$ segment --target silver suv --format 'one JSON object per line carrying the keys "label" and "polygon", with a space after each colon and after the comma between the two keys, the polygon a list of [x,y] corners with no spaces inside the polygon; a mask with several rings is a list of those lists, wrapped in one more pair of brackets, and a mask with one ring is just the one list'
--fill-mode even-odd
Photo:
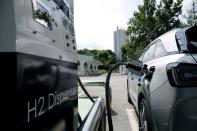
{"label": "silver suv", "polygon": [[127,66],[130,71],[128,75],[127,85],[128,93],[128,101],[133,104],[139,116],[139,125],[140,131],[197,131],[197,26],[181,29],[176,29],[166,33],[155,40],[148,45],[142,54],[138,61],[133,61]]}

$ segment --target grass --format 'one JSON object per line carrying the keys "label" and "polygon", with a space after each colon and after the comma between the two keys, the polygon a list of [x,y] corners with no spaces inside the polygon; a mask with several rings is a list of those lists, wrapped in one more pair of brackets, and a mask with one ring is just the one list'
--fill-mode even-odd
{"label": "grass", "polygon": [[107,70],[98,70],[99,75],[100,74],[104,74],[108,72]]}

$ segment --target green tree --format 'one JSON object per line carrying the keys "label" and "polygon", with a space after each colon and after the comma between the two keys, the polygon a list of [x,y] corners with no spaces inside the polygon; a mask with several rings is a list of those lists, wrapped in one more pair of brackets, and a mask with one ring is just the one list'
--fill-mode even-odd
{"label": "green tree", "polygon": [[[122,48],[123,52],[123,56],[124,54],[126,52],[126,55],[131,58],[137,58],[144,48],[145,47],[153,40],[162,34],[168,31],[181,26],[181,23],[178,17],[181,14],[182,10],[182,1],[184,0],[175,0],[177,1],[171,0],[161,0],[157,6],[156,4],[156,0],[144,0],[144,1],[143,5],[138,6],[138,11],[135,11],[132,18],[130,19],[128,23],[127,34],[130,38],[127,44]],[[128,50],[126,51],[124,51],[124,50]]]}
{"label": "green tree", "polygon": [[138,6],[138,11],[135,11],[132,18],[129,20],[128,24],[127,33],[130,37],[130,42],[131,46],[129,46],[134,48],[134,50],[139,48],[140,50],[144,48],[149,41],[154,37],[155,24],[156,22],[154,16],[156,9],[156,1],[154,0],[144,0],[144,4]]}
{"label": "green tree", "polygon": [[140,51],[138,47],[136,45],[135,47],[133,43],[127,43],[125,44],[121,47],[121,49],[123,57],[123,61],[130,61],[130,58],[135,59],[138,57],[141,52]]}
{"label": "green tree", "polygon": [[83,55],[87,55],[94,56],[92,52],[90,52],[92,51],[88,49],[86,48],[82,50],[78,50],[78,53]]}
{"label": "green tree", "polygon": [[78,52],[79,54],[92,56],[99,61],[101,61],[103,64],[104,65],[100,68],[104,69],[108,69],[110,66],[116,62],[116,60],[114,52],[113,52],[110,50],[94,50],[84,49],[82,50],[78,50]]}
{"label": "green tree", "polygon": [[115,54],[110,50],[100,50],[99,52],[98,50],[96,57],[95,58],[103,63],[105,69],[106,68],[107,68],[116,62]]}
{"label": "green tree", "polygon": [[176,0],[176,2],[173,0],[161,0],[157,8],[155,16],[156,22],[155,38],[173,29],[181,26],[181,22],[179,18],[179,14],[180,16],[182,12],[182,1],[184,0]]}
{"label": "green tree", "polygon": [[188,12],[188,16],[186,16],[187,20],[187,26],[190,26],[197,25],[197,0],[196,0],[192,2],[192,8],[189,10],[188,10],[187,14]]}

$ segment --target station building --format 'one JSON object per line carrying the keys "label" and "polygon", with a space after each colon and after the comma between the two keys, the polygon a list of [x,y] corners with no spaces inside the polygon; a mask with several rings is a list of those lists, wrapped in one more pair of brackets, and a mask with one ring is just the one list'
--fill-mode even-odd
{"label": "station building", "polygon": [[78,74],[81,75],[94,75],[98,74],[98,68],[101,64],[102,66],[102,63],[94,58],[93,56],[82,55],[78,54]]}

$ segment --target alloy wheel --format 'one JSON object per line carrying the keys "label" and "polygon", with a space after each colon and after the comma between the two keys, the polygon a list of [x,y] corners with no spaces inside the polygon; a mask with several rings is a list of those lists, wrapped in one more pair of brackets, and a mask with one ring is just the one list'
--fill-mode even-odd
{"label": "alloy wheel", "polygon": [[139,113],[139,125],[140,131],[149,131],[149,127],[148,122],[149,124],[147,117],[147,112],[145,104],[145,102],[143,99],[140,104]]}

